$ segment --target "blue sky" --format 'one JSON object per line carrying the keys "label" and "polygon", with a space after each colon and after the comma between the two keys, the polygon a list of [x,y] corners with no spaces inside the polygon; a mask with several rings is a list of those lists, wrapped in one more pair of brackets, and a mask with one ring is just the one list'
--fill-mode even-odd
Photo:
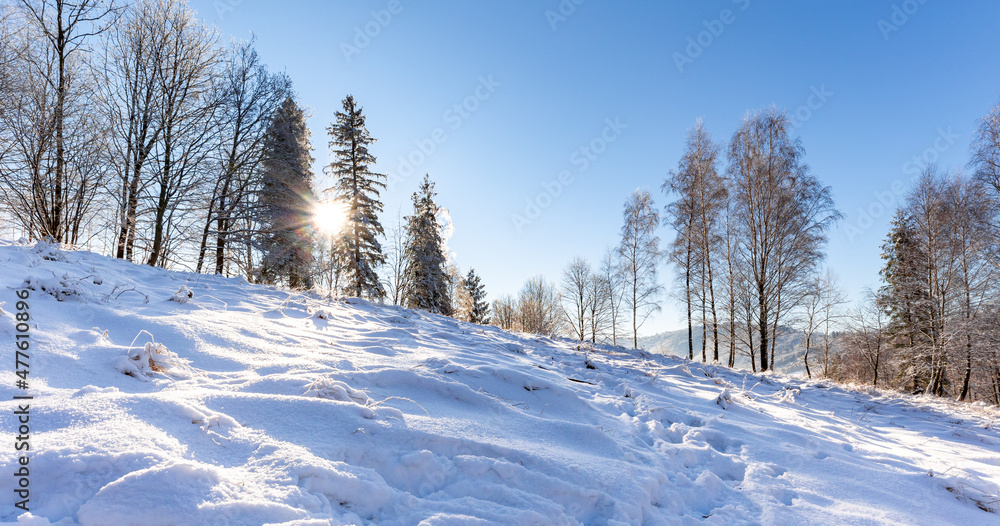
{"label": "blue sky", "polygon": [[[690,2],[508,1],[461,2],[389,0],[272,3],[259,0],[194,0],[190,5],[228,37],[258,36],[257,48],[268,65],[291,75],[301,103],[310,110],[317,170],[329,162],[325,129],[346,94],[353,94],[366,111],[380,170],[397,180],[384,199],[388,224],[401,206],[408,213],[409,197],[426,171],[437,184],[439,204],[449,209],[456,228],[450,244],[460,266],[481,273],[491,297],[517,291],[525,279],[537,273],[557,282],[565,265],[577,254],[595,262],[618,238],[623,203],[633,188],[646,187],[663,207],[669,200],[658,190],[669,170],[677,165],[688,128],[701,116],[717,141],[726,142],[747,111],[775,105],[793,114],[813,173],[833,190],[838,207],[847,217],[830,236],[828,261],[853,299],[878,282],[879,249],[900,188],[907,187],[920,158],[935,159],[944,168],[963,169],[976,123],[1000,97],[1000,39],[996,32],[1000,3],[983,1],[766,2],[755,0]],[[680,327],[681,312],[666,298],[664,312],[646,324],[643,333]],[[664,265],[660,280],[670,286],[674,270]],[[660,232],[665,246],[674,234],[665,227]]]}

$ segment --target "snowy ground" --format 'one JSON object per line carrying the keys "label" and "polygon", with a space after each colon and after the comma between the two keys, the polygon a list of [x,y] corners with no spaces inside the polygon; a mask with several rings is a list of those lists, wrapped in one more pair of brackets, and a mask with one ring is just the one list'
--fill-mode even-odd
{"label": "snowy ground", "polygon": [[14,396],[13,349],[5,342],[0,388],[0,430],[6,437],[0,457],[0,521],[34,524],[428,524],[997,524],[1000,492],[1000,434],[993,409],[840,387],[778,376],[764,377],[643,353],[504,332],[417,312],[352,301],[336,303],[225,279],[139,267],[89,254],[0,242],[0,303],[5,301],[0,340],[12,343],[15,290],[27,282],[35,289],[30,299],[36,348],[31,357],[30,517],[15,508]]}

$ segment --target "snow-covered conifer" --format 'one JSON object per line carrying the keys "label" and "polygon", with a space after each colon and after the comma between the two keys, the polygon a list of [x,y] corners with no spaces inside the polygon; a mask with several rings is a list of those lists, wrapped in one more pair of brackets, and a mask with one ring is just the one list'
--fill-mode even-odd
{"label": "snow-covered conifer", "polygon": [[334,249],[342,269],[342,275],[349,292],[358,297],[365,296],[378,299],[385,297],[385,291],[375,269],[386,262],[378,237],[385,233],[377,215],[384,209],[380,197],[380,190],[385,188],[385,175],[372,171],[376,158],[368,151],[368,146],[375,142],[366,127],[366,118],[352,96],[348,95],[343,102],[343,111],[336,112],[336,121],[327,128],[334,159],[329,168],[329,173],[337,179],[333,189],[337,199],[343,203],[347,211],[346,223],[343,232]]}
{"label": "snow-covered conifer", "polygon": [[470,269],[464,280],[465,287],[471,300],[471,308],[469,312],[469,322],[480,324],[486,324],[490,323],[489,314],[490,306],[486,299],[487,296],[484,284],[482,284],[480,276],[475,273],[474,269]]}
{"label": "snow-covered conifer", "polygon": [[283,280],[292,288],[310,287],[309,266],[312,260],[312,229],[310,225],[311,210],[314,199],[312,188],[313,175],[310,136],[305,114],[291,97],[287,97],[275,113],[266,134],[263,145],[263,187],[260,195],[263,227],[261,247],[264,253],[261,269],[261,278],[263,282],[273,283]]}
{"label": "snow-covered conifer", "polygon": [[438,207],[434,200],[434,184],[426,174],[418,190],[413,194],[412,199],[414,208],[413,215],[407,217],[407,243],[405,251],[406,259],[404,305],[410,308],[416,308],[450,316],[452,308],[448,285],[449,279],[447,272],[440,225],[437,217]]}

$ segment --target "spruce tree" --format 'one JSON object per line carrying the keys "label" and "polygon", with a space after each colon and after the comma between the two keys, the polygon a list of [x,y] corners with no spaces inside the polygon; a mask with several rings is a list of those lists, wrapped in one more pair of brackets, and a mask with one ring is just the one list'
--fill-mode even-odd
{"label": "spruce tree", "polygon": [[450,316],[452,308],[449,292],[449,279],[447,272],[440,225],[437,219],[438,207],[434,200],[434,185],[426,174],[418,190],[412,196],[414,210],[412,215],[407,217],[407,242],[405,250],[406,268],[404,275],[406,286],[402,301],[406,307],[419,309]]}
{"label": "spruce tree", "polygon": [[380,190],[385,188],[385,175],[371,171],[377,159],[368,151],[368,146],[376,141],[367,130],[362,108],[358,106],[352,96],[348,95],[343,102],[343,111],[337,112],[336,121],[327,128],[334,160],[329,167],[329,173],[337,179],[333,188],[336,198],[344,203],[347,213],[343,234],[336,243],[334,251],[349,291],[355,296],[382,299],[386,294],[375,270],[386,262],[378,237],[385,234],[377,216],[384,210],[380,199]]}
{"label": "spruce tree", "polygon": [[881,257],[885,262],[880,274],[884,284],[879,290],[878,301],[890,318],[888,330],[892,344],[897,350],[901,375],[909,377],[913,391],[928,383],[930,368],[926,354],[919,350],[926,345],[927,336],[933,329],[931,322],[933,305],[929,298],[926,281],[928,270],[926,255],[917,241],[918,234],[912,216],[901,210],[894,215],[888,236],[883,244]]}
{"label": "spruce tree", "polygon": [[464,280],[464,285],[471,299],[472,304],[469,315],[469,322],[480,324],[487,324],[490,322],[489,317],[489,304],[486,300],[487,294],[479,276],[471,268]]}
{"label": "spruce tree", "polygon": [[312,285],[309,273],[309,266],[312,260],[312,248],[311,207],[314,200],[312,189],[313,180],[310,136],[305,114],[291,97],[287,97],[273,116],[263,142],[262,179],[263,185],[260,196],[262,229],[260,247],[263,253],[259,279],[267,284],[283,280],[292,288],[308,288]]}

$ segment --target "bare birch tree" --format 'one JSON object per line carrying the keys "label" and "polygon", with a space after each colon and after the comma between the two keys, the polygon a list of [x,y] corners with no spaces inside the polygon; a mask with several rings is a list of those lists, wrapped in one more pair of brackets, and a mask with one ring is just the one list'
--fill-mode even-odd
{"label": "bare birch tree", "polygon": [[200,191],[207,183],[208,162],[217,129],[210,125],[216,106],[212,86],[219,58],[217,32],[195,18],[195,13],[186,7],[182,0],[159,0],[159,7],[166,22],[167,36],[163,54],[156,69],[158,85],[157,120],[162,128],[155,157],[156,164],[151,183],[150,208],[153,214],[151,246],[147,263],[152,266],[166,266],[171,236],[179,227],[177,218],[193,207]]}
{"label": "bare birch tree", "polygon": [[598,337],[603,338],[610,325],[611,315],[611,294],[608,290],[612,285],[606,278],[599,274],[592,273],[587,280],[586,293],[586,311],[587,325],[590,331],[590,341],[598,344]]}
{"label": "bare birch tree", "polygon": [[405,249],[407,242],[407,231],[401,211],[398,211],[395,223],[389,226],[385,234],[386,242],[384,246],[385,262],[379,273],[386,293],[386,297],[394,305],[401,305],[402,295],[406,288],[405,277],[406,264]]}
{"label": "bare birch tree", "polygon": [[950,236],[955,258],[957,278],[959,319],[955,329],[960,333],[955,351],[957,355],[962,382],[958,397],[960,401],[966,400],[970,395],[974,359],[985,352],[975,335],[977,321],[987,303],[995,298],[996,288],[993,284],[997,276],[997,269],[990,257],[991,252],[997,245],[996,231],[993,227],[997,218],[997,204],[984,183],[957,173],[949,180],[945,198],[949,205]]}
{"label": "bare birch tree", "polygon": [[[88,217],[106,173],[104,160],[105,128],[90,96],[96,84],[88,56],[91,38],[104,30],[102,25],[116,17],[117,8],[92,1],[69,3],[59,0],[23,0],[12,11],[5,10],[4,32],[9,38],[3,49],[4,82],[0,115],[2,120],[0,146],[0,198],[5,209],[31,238],[47,237],[60,242],[78,243],[81,239],[81,227]],[[7,29],[14,25],[21,30],[13,34]]]}
{"label": "bare birch tree", "polygon": [[658,282],[658,267],[663,256],[659,248],[659,237],[655,234],[660,222],[660,217],[649,192],[645,190],[636,190],[624,204],[624,224],[621,230],[621,242],[619,246],[625,294],[625,303],[631,313],[633,348],[638,348],[638,330],[653,313],[660,310],[662,288]]}
{"label": "bare birch tree", "polygon": [[753,288],[758,336],[757,344],[761,370],[766,371],[773,366],[772,350],[781,320],[795,305],[801,289],[796,290],[811,274],[823,257],[822,248],[826,241],[826,231],[841,215],[834,209],[830,188],[821,186],[802,161],[804,151],[799,141],[789,137],[790,124],[787,115],[773,108],[747,116],[731,140],[728,153],[735,203],[735,212],[743,242],[740,246],[740,257],[746,261]]}
{"label": "bare birch tree", "polygon": [[571,337],[580,341],[586,340],[589,296],[588,291],[591,275],[591,268],[589,262],[581,256],[573,259],[563,272],[562,287],[562,309],[566,322],[566,326]]}
{"label": "bare birch tree", "polygon": [[819,280],[819,299],[820,303],[819,322],[823,332],[822,336],[823,366],[822,374],[826,377],[829,373],[830,361],[834,339],[834,330],[839,327],[844,314],[841,307],[848,302],[847,296],[841,288],[836,275],[828,268]]}
{"label": "bare birch tree", "polygon": [[548,336],[552,336],[559,332],[561,323],[560,302],[559,295],[554,285],[550,284],[541,276],[535,276],[527,281],[520,291],[517,302],[518,320],[518,330]]}
{"label": "bare birch tree", "polygon": [[518,330],[518,319],[517,304],[516,300],[508,295],[497,298],[493,301],[491,309],[493,313],[492,320],[492,324],[504,330]]}
{"label": "bare birch tree", "polygon": [[[713,266],[723,243],[723,212],[727,206],[728,190],[725,180],[718,174],[716,166],[719,149],[699,119],[689,131],[685,152],[676,169],[662,187],[679,198],[666,209],[677,234],[670,253],[673,261],[682,269],[684,278],[684,292],[688,315],[688,336],[689,358],[693,358],[693,344],[692,323],[693,298],[697,300],[701,315],[700,322],[702,334],[701,341],[702,360],[707,361],[707,334],[710,323],[713,339],[713,361],[719,361],[719,324],[715,288],[716,277]],[[691,291],[697,285],[697,292]]]}
{"label": "bare birch tree", "polygon": [[[260,180],[257,168],[262,160],[261,147],[271,116],[291,90],[290,81],[287,76],[269,72],[254,48],[252,42],[233,42],[229,47],[223,71],[216,86],[219,101],[215,122],[218,127],[218,140],[215,183],[205,216],[196,269],[200,272],[207,256],[209,235],[215,235],[214,274],[224,274],[227,260],[227,251],[241,241],[248,242],[254,227],[253,213],[254,195],[259,188]],[[246,247],[241,266],[246,270],[253,270],[252,254]]]}
{"label": "bare birch tree", "polygon": [[988,185],[993,189],[995,195],[1000,196],[1000,104],[995,104],[984,118],[982,118],[973,139],[971,147],[972,153],[970,164],[973,168],[975,177]]}
{"label": "bare birch tree", "polygon": [[168,12],[163,4],[154,0],[144,0],[131,6],[119,24],[115,24],[107,33],[104,43],[100,90],[104,110],[110,129],[111,165],[118,178],[113,194],[118,204],[118,236],[114,257],[132,260],[138,220],[140,199],[148,184],[149,164],[162,129],[159,107],[162,98],[159,66],[166,56],[170,31],[167,25]]}

